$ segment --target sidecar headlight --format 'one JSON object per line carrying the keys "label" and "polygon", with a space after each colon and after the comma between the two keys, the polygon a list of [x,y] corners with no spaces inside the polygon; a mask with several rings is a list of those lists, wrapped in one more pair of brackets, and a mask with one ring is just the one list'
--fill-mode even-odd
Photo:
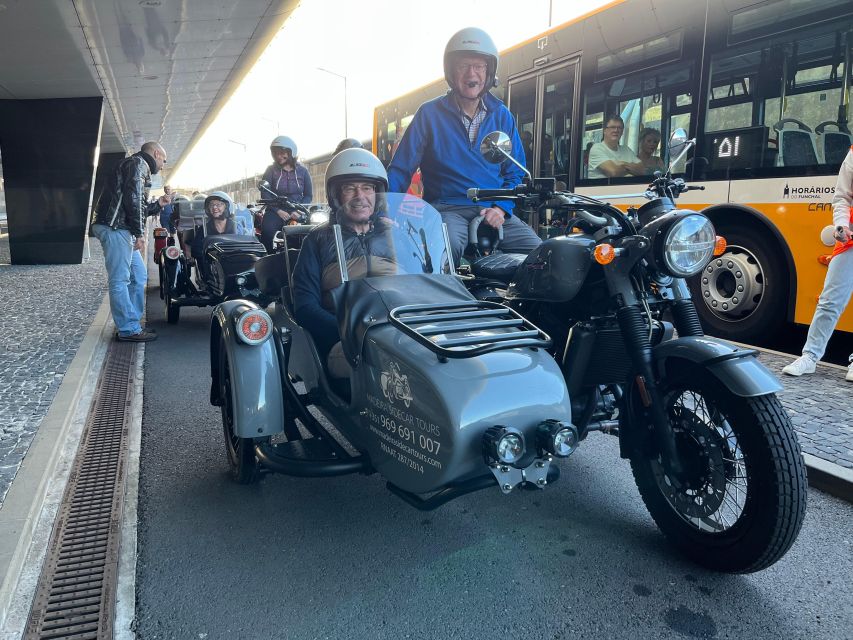
{"label": "sidecar headlight", "polygon": [[540,449],[548,452],[558,457],[569,457],[577,448],[579,440],[577,429],[573,425],[555,420],[549,420],[540,424],[537,430],[537,438]]}
{"label": "sidecar headlight", "polygon": [[484,435],[484,453],[487,459],[506,464],[513,464],[517,462],[524,456],[526,448],[523,434],[515,428],[500,426],[496,426],[488,429]]}
{"label": "sidecar headlight", "polygon": [[236,322],[237,336],[243,343],[250,345],[257,345],[262,343],[271,336],[272,322],[271,318],[264,310],[256,310],[252,309],[243,313],[238,317]]}
{"label": "sidecar headlight", "polygon": [[706,216],[697,213],[684,216],[677,220],[665,233],[663,240],[663,257],[664,265],[672,276],[684,278],[689,277],[701,271],[712,257],[716,241],[716,235],[713,225]]}

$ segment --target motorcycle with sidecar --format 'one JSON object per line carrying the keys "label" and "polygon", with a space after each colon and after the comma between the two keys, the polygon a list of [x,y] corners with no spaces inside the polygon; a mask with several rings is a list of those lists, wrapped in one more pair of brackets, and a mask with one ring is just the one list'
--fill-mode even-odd
{"label": "motorcycle with sidecar", "polygon": [[[169,324],[176,324],[179,320],[181,308],[187,306],[211,306],[232,298],[248,298],[265,306],[271,301],[258,290],[254,272],[254,264],[267,253],[250,226],[247,233],[238,233],[240,228],[234,218],[234,207],[227,195],[220,192],[223,199],[228,199],[226,233],[218,234],[212,233],[203,208],[190,209],[191,205],[204,203],[175,202],[181,222],[191,215],[193,221],[191,225],[184,223],[179,226],[181,237],[180,246],[171,243],[163,247],[159,254],[160,296],[164,300],[166,319]],[[195,246],[200,255],[195,255],[186,248]],[[196,236],[203,237],[202,241],[198,243]]]}
{"label": "motorcycle with sidecar", "polygon": [[[586,364],[575,354],[555,361],[552,338],[526,316],[528,309],[473,297],[454,272],[446,229],[433,207],[409,194],[383,194],[385,221],[396,264],[393,274],[350,280],[339,227],[334,226],[341,284],[334,292],[341,345],[352,373],[345,379],[331,377],[308,330],[294,321],[291,248],[261,259],[255,269],[261,292],[277,299],[269,313],[250,300],[230,300],[217,306],[211,324],[211,404],[220,406],[229,467],[236,482],[254,483],[264,471],[309,477],[380,473],[390,491],[418,509],[431,510],[463,494],[494,487],[505,494],[520,488],[543,491],[560,477],[559,460],[575,452],[582,438],[594,429],[619,434],[622,454],[631,458],[638,486],[658,525],[694,560],[713,569],[734,572],[756,571],[777,561],[793,542],[802,520],[804,474],[792,453],[797,446],[783,411],[771,394],[779,386],[746,350],[692,336],[676,339],[656,317],[626,315],[627,330],[654,340],[643,352],[636,372],[619,327],[577,327]],[[594,254],[595,238],[568,240],[584,247],[581,255],[561,255],[544,272],[532,267],[532,291],[548,285],[570,294],[580,292]],[[564,367],[577,361],[577,375]],[[285,237],[302,230],[284,227]],[[572,267],[558,275],[556,265]],[[666,426],[661,434],[660,411]]]}
{"label": "motorcycle with sidecar", "polygon": [[[658,526],[677,547],[700,564],[725,571],[748,572],[765,568],[783,556],[797,538],[805,512],[807,487],[804,462],[792,423],[776,395],[783,387],[758,359],[758,351],[705,336],[685,280],[704,272],[726,246],[704,214],[675,206],[678,195],[692,189],[670,171],[693,145],[683,130],[675,131],[669,145],[670,164],[665,172],[657,172],[645,192],[592,198],[555,189],[554,180],[530,180],[512,189],[469,189],[469,199],[490,202],[511,201],[542,219],[560,220],[562,234],[545,240],[531,255],[502,254],[499,249],[472,261],[465,283],[476,298],[503,303],[548,332],[554,340],[550,349],[563,373],[571,397],[573,421],[581,440],[595,430],[619,436],[621,456],[629,459],[641,496]],[[486,136],[480,151],[491,162],[513,162],[508,135],[495,131]],[[623,211],[607,202],[619,198],[645,198],[644,205]]]}

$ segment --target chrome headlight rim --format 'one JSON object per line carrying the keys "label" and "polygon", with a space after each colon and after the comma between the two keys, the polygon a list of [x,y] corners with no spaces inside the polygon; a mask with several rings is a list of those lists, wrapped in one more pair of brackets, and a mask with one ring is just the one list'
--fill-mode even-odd
{"label": "chrome headlight rim", "polygon": [[[517,466],[525,457],[527,450],[525,439],[522,432],[516,428],[497,425],[488,429],[483,436],[484,453],[487,460],[503,465]],[[511,456],[506,455],[506,451],[515,451]]]}
{"label": "chrome headlight rim", "polygon": [[[668,274],[678,278],[689,278],[701,272],[712,258],[716,241],[716,232],[710,219],[702,213],[693,211],[680,211],[678,217],[663,231],[660,254],[662,266]],[[696,236],[705,231],[708,237],[704,242],[708,245],[702,249],[703,253],[699,259],[693,261],[688,268],[678,264],[672,255],[687,253],[694,251],[689,249],[684,251],[678,252],[671,250],[674,243],[673,236],[680,232],[685,225],[691,224],[696,220],[701,220],[701,225],[685,236],[687,237]]]}

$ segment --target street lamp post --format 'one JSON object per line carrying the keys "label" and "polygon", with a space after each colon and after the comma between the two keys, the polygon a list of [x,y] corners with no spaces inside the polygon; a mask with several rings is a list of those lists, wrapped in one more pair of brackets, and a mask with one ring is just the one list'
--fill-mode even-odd
{"label": "street lamp post", "polygon": [[340,78],[343,80],[344,94],[344,104],[345,126],[345,131],[344,138],[348,138],[348,120],[347,97],[347,78],[346,76],[330,70],[326,69],[327,68],[316,67],[316,69],[330,74]]}
{"label": "street lamp post", "polygon": [[[247,147],[246,143],[241,142],[230,139],[227,141],[239,146],[242,146],[243,150],[244,160],[244,176],[242,181],[241,190],[241,195],[245,195],[248,196],[246,186],[247,180]],[[246,196],[245,201],[248,206],[248,197]]]}

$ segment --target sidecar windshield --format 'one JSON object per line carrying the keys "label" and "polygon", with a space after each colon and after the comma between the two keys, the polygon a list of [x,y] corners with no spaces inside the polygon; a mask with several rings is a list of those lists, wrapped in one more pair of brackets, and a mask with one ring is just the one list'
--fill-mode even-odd
{"label": "sidecar windshield", "polygon": [[[364,195],[360,193],[337,210],[334,220],[341,228],[341,236],[336,241],[340,266],[347,271],[346,280],[366,276],[414,274],[437,274],[449,271],[448,250],[440,214],[429,204],[416,196],[398,193],[378,193]],[[373,210],[369,230],[365,223],[367,212],[372,205]],[[367,261],[364,256],[365,249],[369,257]],[[375,198],[372,204],[370,195]]]}

